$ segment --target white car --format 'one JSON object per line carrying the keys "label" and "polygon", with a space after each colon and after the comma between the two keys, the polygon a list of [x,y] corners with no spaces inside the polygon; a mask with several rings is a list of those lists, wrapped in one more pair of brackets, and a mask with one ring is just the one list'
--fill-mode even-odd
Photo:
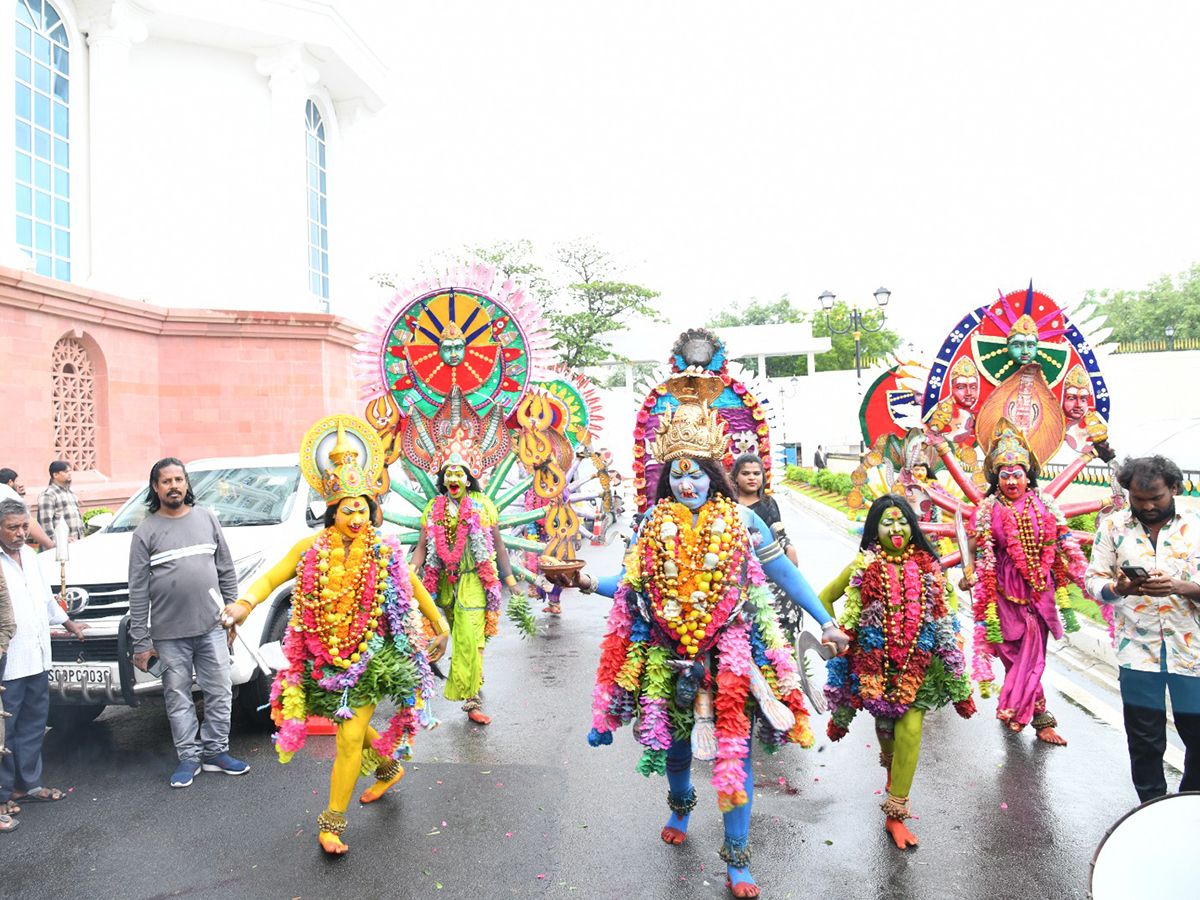
{"label": "white car", "polygon": [[[61,629],[52,629],[51,725],[92,720],[109,704],[137,706],[144,695],[162,693],[161,680],[133,667],[128,637],[128,560],[132,533],[147,513],[145,491],[134,496],[96,533],[69,545],[69,559],[66,565],[66,608],[74,620],[88,625],[83,643]],[[202,460],[186,464],[196,504],[212,511],[221,525],[236,567],[239,595],[303,537],[321,529],[324,505],[301,476],[297,454]],[[239,632],[253,647],[282,639],[287,622],[292,585],[290,580],[251,613]],[[265,719],[259,708],[269,701],[270,680],[237,642],[232,657],[232,681],[245,710]],[[53,553],[38,554],[45,576],[58,595],[61,582],[60,566]],[[212,613],[215,621],[219,610],[214,600]]]}

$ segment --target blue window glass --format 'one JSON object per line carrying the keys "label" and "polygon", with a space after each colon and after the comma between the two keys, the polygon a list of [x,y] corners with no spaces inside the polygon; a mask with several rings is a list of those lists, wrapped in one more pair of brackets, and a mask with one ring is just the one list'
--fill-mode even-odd
{"label": "blue window glass", "polygon": [[70,47],[66,28],[51,0],[15,0],[15,190],[16,230],[18,244],[34,258],[37,273],[69,281],[71,268],[69,141],[70,127]]}
{"label": "blue window glass", "polygon": [[318,105],[309,99],[305,110],[306,130],[305,141],[307,160],[306,181],[309,227],[309,262],[310,290],[321,301],[320,307],[327,311],[329,307],[327,191],[327,177],[325,158],[325,129]]}

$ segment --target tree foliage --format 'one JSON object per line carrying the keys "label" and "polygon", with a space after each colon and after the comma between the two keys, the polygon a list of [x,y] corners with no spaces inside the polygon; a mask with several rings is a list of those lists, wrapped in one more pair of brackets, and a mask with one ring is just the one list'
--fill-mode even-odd
{"label": "tree foliage", "polygon": [[[824,311],[814,313],[813,335],[818,337],[827,336],[831,338],[831,351],[816,355],[817,371],[855,369],[855,344],[853,332],[838,334],[831,332]],[[895,350],[901,344],[900,336],[885,327],[878,331],[862,331],[860,341],[863,360],[876,360]],[[851,325],[851,307],[843,301],[835,301],[829,317],[836,328],[841,329]],[[876,327],[880,321],[878,313],[870,310],[863,313],[864,325]]]}
{"label": "tree foliage", "polygon": [[1088,290],[1079,312],[1073,317],[1080,325],[1098,313],[1107,317],[1107,325],[1113,329],[1111,339],[1122,342],[1146,340],[1164,340],[1167,326],[1175,327],[1174,338],[1200,337],[1200,263],[1194,263],[1190,269],[1173,277],[1165,274],[1142,290]]}
{"label": "tree foliage", "polygon": [[[794,306],[786,292],[777,301],[762,301],[752,298],[744,304],[736,301],[729,306],[710,317],[707,327],[717,330],[729,327],[799,323],[806,321],[808,313]],[[802,356],[768,357],[766,363],[767,377],[787,377],[807,374],[807,359]],[[736,358],[743,366],[757,373],[758,361],[756,356]]]}

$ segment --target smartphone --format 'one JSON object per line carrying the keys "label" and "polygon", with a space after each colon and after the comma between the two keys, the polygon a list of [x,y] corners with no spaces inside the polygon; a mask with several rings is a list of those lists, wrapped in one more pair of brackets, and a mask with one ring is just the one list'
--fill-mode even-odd
{"label": "smartphone", "polygon": [[1129,564],[1123,564],[1120,568],[1127,578],[1134,580],[1139,580],[1149,578],[1151,573],[1143,567]]}
{"label": "smartphone", "polygon": [[165,665],[161,659],[157,654],[151,657],[147,665],[147,670],[150,675],[161,679],[165,671]]}

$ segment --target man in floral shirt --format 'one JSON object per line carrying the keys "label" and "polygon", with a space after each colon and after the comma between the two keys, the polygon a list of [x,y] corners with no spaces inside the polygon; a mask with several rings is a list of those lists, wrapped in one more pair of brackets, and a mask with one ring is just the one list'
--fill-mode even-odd
{"label": "man in floral shirt", "polygon": [[[1175,726],[1186,747],[1185,768],[1179,791],[1200,791],[1200,512],[1174,505],[1184,479],[1178,466],[1162,456],[1127,459],[1120,470],[1119,484],[1129,495],[1130,510],[1109,516],[1100,523],[1087,573],[1087,589],[1098,602],[1111,605],[1114,612],[1114,642],[1117,650],[1124,715],[1134,787],[1143,802],[1167,793],[1162,763],[1166,745],[1166,694],[1169,689]],[[1132,570],[1136,567],[1145,571],[1145,577]]]}

